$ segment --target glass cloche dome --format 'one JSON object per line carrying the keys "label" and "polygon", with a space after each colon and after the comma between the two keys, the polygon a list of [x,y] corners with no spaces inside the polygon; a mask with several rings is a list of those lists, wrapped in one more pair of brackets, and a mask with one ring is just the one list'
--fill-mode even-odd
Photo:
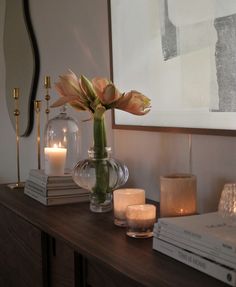
{"label": "glass cloche dome", "polygon": [[78,161],[80,152],[80,132],[78,124],[73,118],[67,115],[66,110],[66,106],[63,106],[60,111],[60,114],[53,118],[48,121],[45,128],[44,136],[45,142],[45,146],[50,148],[57,147],[66,148],[67,152],[66,151],[65,173],[71,173],[74,167]]}

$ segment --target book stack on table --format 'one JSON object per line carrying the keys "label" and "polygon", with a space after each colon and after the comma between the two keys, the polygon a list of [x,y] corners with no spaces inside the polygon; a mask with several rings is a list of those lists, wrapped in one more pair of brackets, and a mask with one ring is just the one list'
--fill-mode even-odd
{"label": "book stack on table", "polygon": [[43,170],[38,170],[34,169],[30,171],[29,176],[25,184],[24,193],[29,196],[36,200],[45,205],[57,205],[70,203],[83,202],[89,202],[89,196],[90,192],[79,187],[73,180],[71,174],[66,174],[62,176],[50,176],[45,174]]}
{"label": "book stack on table", "polygon": [[217,212],[188,216],[168,218],[160,218],[154,227],[153,249],[154,249],[175,259],[209,275],[226,283],[232,286],[236,286],[236,226],[232,224],[229,220],[224,218]]}

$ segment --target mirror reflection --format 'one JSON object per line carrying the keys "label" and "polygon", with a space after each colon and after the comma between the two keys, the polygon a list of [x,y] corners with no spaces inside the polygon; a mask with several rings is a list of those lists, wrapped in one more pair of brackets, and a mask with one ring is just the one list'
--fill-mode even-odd
{"label": "mirror reflection", "polygon": [[20,92],[19,103],[20,116],[19,121],[19,132],[20,136],[26,136],[30,134],[33,124],[33,99],[34,101],[37,86],[39,71],[39,59],[35,36],[34,36],[29,13],[29,5],[28,1],[11,0],[7,0],[6,3],[4,32],[4,50],[5,58],[6,80],[6,99],[9,116],[14,128],[15,128],[14,105],[14,101],[12,93],[14,88],[19,88]]}

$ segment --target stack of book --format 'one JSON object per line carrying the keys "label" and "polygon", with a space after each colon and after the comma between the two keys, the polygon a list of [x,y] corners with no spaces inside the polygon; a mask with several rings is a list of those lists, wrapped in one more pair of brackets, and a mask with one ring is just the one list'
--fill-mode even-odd
{"label": "stack of book", "polygon": [[160,218],[154,227],[153,249],[154,249],[207,274],[232,286],[236,286],[236,226],[231,223],[228,219],[225,219],[217,212],[198,215],[168,218]]}
{"label": "stack of book", "polygon": [[45,174],[43,170],[38,170],[34,169],[30,171],[29,176],[25,184],[24,193],[29,196],[36,200],[45,205],[55,205],[71,203],[80,202],[85,202],[89,201],[89,191],[82,189],[76,185],[72,178],[72,174],[66,174],[62,176],[49,176]]}

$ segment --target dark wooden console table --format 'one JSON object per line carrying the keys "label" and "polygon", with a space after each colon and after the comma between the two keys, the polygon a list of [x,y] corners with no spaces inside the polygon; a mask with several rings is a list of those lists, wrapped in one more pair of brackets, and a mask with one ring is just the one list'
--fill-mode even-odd
{"label": "dark wooden console table", "polygon": [[40,287],[44,286],[69,287],[77,286],[84,287],[141,287],[146,286],[159,287],[197,287],[212,286],[216,287],[227,286],[221,282],[172,259],[152,249],[152,239],[134,239],[126,237],[124,229],[117,227],[113,224],[113,213],[101,214],[90,213],[88,203],[75,204],[51,207],[46,207],[23,194],[23,190],[11,190],[4,186],[0,186],[0,287]]}

